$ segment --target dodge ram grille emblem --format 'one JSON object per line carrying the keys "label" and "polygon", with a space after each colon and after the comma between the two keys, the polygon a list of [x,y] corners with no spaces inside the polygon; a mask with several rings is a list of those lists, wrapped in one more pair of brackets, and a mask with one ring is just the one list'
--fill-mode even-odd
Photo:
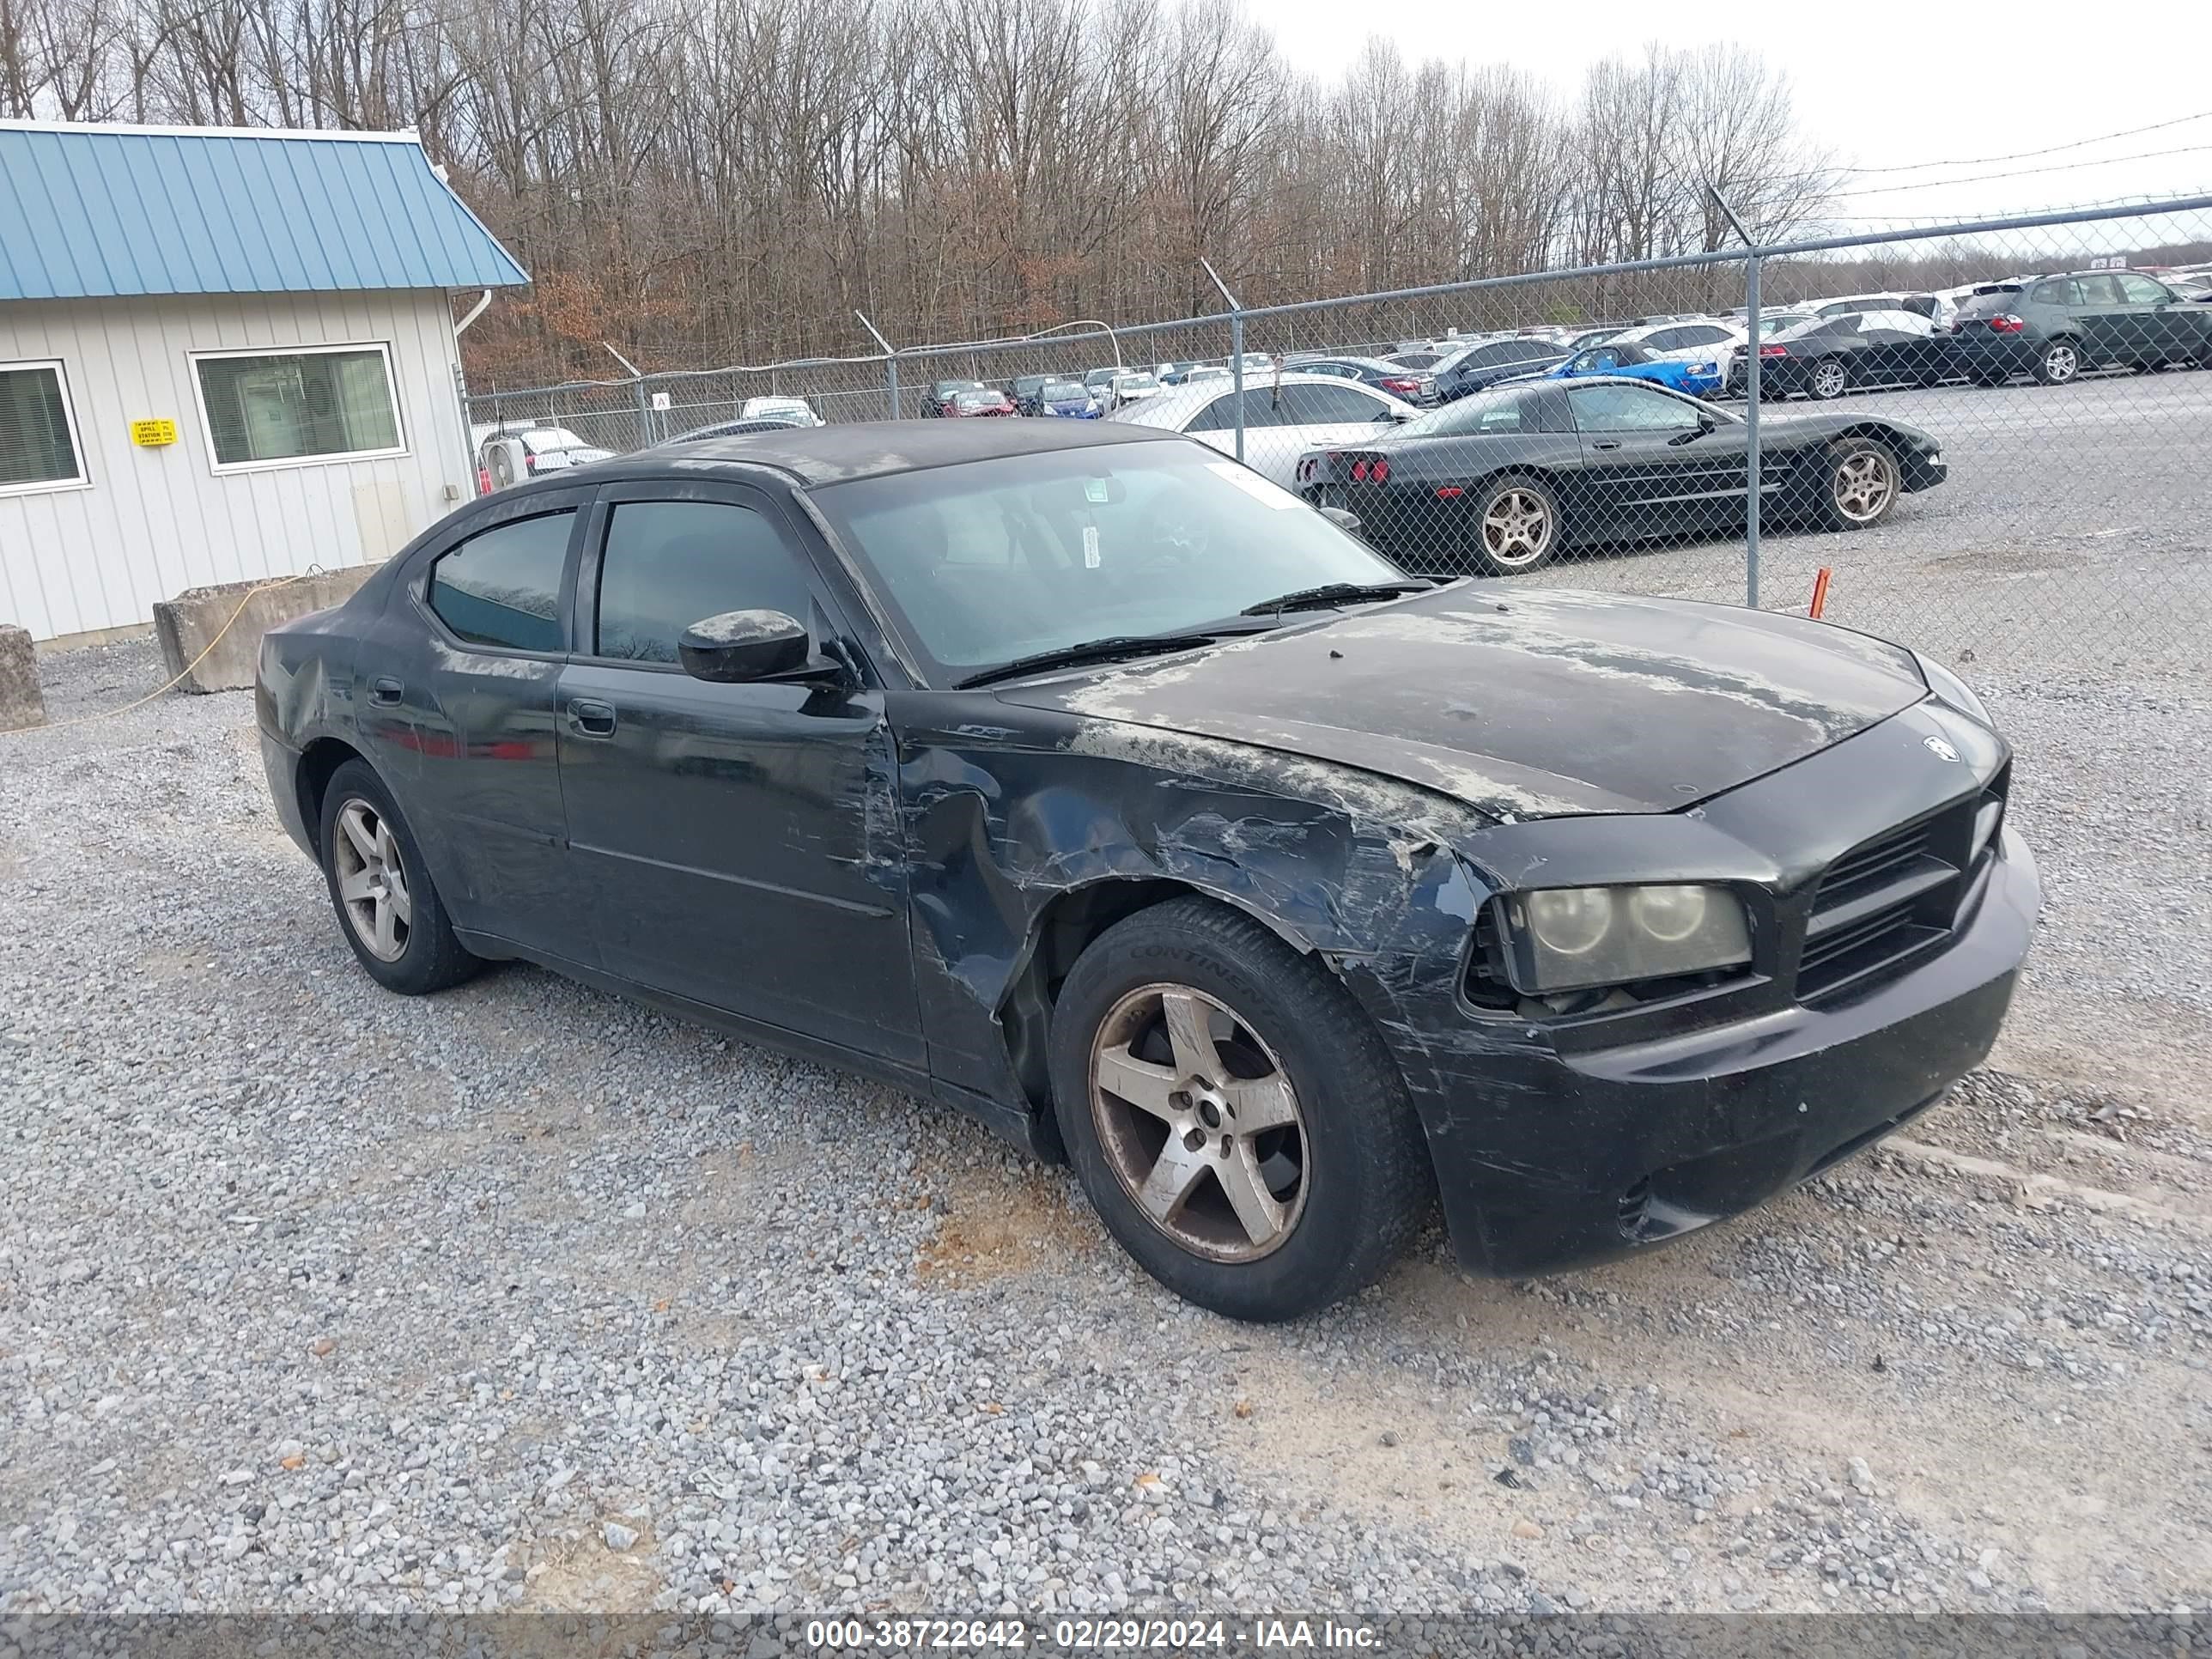
{"label": "dodge ram grille emblem", "polygon": [[1929,736],[1923,738],[1925,747],[1938,758],[1946,762],[1957,763],[1960,759],[1959,752],[1948,742],[1938,737]]}

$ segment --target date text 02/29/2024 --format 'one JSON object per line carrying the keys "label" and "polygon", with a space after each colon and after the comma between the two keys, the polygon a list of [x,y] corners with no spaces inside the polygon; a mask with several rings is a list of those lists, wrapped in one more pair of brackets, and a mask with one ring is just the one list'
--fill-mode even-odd
{"label": "date text 02/29/2024", "polygon": [[1221,1619],[1146,1619],[1107,1617],[1065,1619],[1034,1626],[1019,1620],[832,1620],[809,1621],[805,1633],[808,1647],[820,1651],[955,1650],[1000,1650],[1034,1648],[1076,1652],[1334,1649],[1368,1650],[1378,1645],[1378,1633],[1370,1626],[1299,1619],[1257,1620],[1233,1624]]}

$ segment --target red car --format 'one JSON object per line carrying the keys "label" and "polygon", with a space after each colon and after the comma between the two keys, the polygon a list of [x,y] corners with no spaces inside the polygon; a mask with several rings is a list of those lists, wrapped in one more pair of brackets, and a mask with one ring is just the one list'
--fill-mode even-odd
{"label": "red car", "polygon": [[962,417],[1012,416],[1018,412],[1014,403],[1003,392],[988,388],[978,387],[957,392],[945,406],[944,412],[947,416]]}

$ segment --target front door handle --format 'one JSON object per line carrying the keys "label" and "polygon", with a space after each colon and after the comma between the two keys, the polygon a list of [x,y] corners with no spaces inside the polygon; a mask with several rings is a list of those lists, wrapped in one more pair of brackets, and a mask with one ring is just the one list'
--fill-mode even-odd
{"label": "front door handle", "polygon": [[388,676],[377,678],[373,681],[371,690],[371,702],[376,705],[387,707],[399,704],[404,695],[404,685],[398,679]]}
{"label": "front door handle", "polygon": [[574,699],[568,705],[568,717],[572,730],[580,736],[607,737],[614,733],[617,725],[617,713],[611,704],[594,700]]}
{"label": "front door handle", "polygon": [[1621,447],[1620,440],[1599,440],[1593,441],[1592,447],[1600,450],[1616,450]]}

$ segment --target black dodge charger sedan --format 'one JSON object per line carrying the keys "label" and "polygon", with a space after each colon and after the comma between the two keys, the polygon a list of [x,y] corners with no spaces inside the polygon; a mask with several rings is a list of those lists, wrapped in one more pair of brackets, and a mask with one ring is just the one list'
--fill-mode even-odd
{"label": "black dodge charger sedan", "polygon": [[1440,1197],[1459,1257],[1477,1271],[1528,1274],[1644,1249],[1777,1194],[1923,1112],[1990,1048],[2040,903],[2033,860],[2004,822],[2009,750],[1969,689],[1906,649],[1822,624],[1711,605],[1408,580],[1323,514],[1194,440],[1110,422],[950,422],[806,429],[671,446],[482,498],[421,535],[340,607],[270,631],[262,647],[256,708],[278,813],[326,875],[338,925],[369,976],[394,992],[432,993],[495,959],[520,958],[968,1110],[1034,1154],[1068,1158],[1108,1228],[1152,1273],[1188,1298],[1241,1319],[1296,1316],[1376,1279]]}
{"label": "black dodge charger sedan", "polygon": [[[1359,519],[1365,538],[1409,569],[1510,575],[1536,570],[1574,546],[1674,535],[1731,534],[1744,524],[1749,490],[1750,429],[1741,416],[1644,380],[1599,376],[1512,385],[1475,394],[1357,446],[1309,451],[1295,465],[1294,484],[1310,503],[1346,508]],[[1937,440],[1918,428],[1869,416],[1791,416],[1767,420],[1759,434],[1763,520],[1843,531],[1866,529],[1886,520],[1904,495],[1939,486],[1948,474]]]}

